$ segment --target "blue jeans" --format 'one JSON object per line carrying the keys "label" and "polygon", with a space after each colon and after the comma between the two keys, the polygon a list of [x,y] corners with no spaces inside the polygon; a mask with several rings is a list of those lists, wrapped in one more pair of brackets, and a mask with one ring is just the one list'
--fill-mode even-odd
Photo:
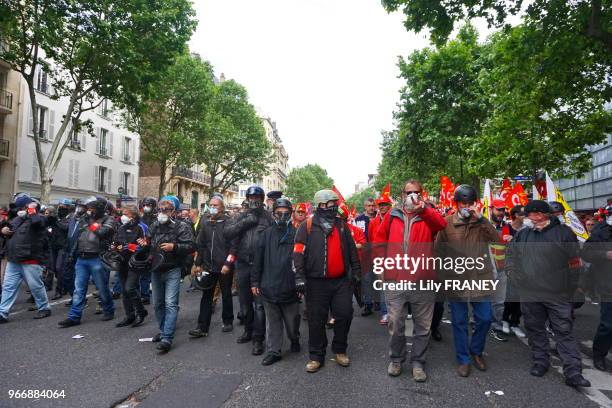
{"label": "blue jeans", "polygon": [[179,298],[181,274],[181,267],[177,267],[165,272],[161,272],[157,271],[151,274],[151,278],[153,293],[153,301],[156,318],[157,318],[162,341],[172,343],[174,336],[179,309]]}
{"label": "blue jeans", "polygon": [[140,295],[142,299],[150,299],[151,293],[150,289],[151,279],[151,274],[149,271],[142,273],[140,277]]}
{"label": "blue jeans", "polygon": [[120,275],[118,271],[114,271],[114,281],[112,289],[112,293],[114,294],[118,294],[122,293],[122,289],[123,289],[121,284]]}
{"label": "blue jeans", "polygon": [[75,267],[75,288],[73,296],[73,302],[68,314],[68,318],[76,321],[80,321],[84,307],[90,278],[92,278],[98,290],[103,310],[105,314],[114,314],[114,303],[109,288],[109,271],[103,265],[99,257],[88,259],[78,258]]}
{"label": "blue jeans", "polygon": [[381,290],[379,300],[380,298],[380,312],[381,316],[388,314],[388,310],[385,298],[385,294],[384,291]]}
{"label": "blue jeans", "polygon": [[38,310],[50,310],[50,308],[44,284],[42,280],[42,265],[22,264],[8,261],[2,287],[2,296],[0,304],[0,315],[7,319],[9,312],[17,297],[22,280],[25,280],[35,300]]}
{"label": "blue jeans", "polygon": [[[454,345],[456,354],[456,358],[459,364],[470,364],[470,355],[482,356],[484,350],[487,337],[491,325],[492,317],[492,306],[490,301],[481,301],[463,302],[451,301],[449,304],[451,312]],[[472,305],[473,316],[475,321],[475,328],[470,341],[469,336],[468,307],[468,303]]]}

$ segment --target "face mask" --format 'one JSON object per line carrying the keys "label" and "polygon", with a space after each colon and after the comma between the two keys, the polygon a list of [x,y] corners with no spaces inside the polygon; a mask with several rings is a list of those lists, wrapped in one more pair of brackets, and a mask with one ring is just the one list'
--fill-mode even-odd
{"label": "face mask", "polygon": [[152,207],[148,206],[145,206],[143,209],[144,213],[151,213],[152,211]]}
{"label": "face mask", "polygon": [[168,222],[169,220],[169,216],[165,214],[161,213],[159,213],[157,217],[157,219],[160,223],[164,224]]}
{"label": "face mask", "polygon": [[606,219],[606,221],[607,225],[612,226],[612,216],[608,216]]}
{"label": "face mask", "polygon": [[216,215],[218,213],[218,209],[213,207],[210,207],[209,209],[209,213],[212,215]]}
{"label": "face mask", "polygon": [[523,221],[523,225],[524,225],[529,228],[533,228],[534,226],[534,224],[532,220],[528,218],[525,218]]}
{"label": "face mask", "polygon": [[458,212],[459,217],[465,220],[470,218],[471,214],[471,211],[467,208],[461,208]]}
{"label": "face mask", "polygon": [[258,200],[250,200],[248,201],[249,209],[258,209],[263,207],[263,202],[262,202]]}
{"label": "face mask", "polygon": [[87,211],[87,215],[90,217],[92,217],[94,214],[94,212],[92,211]]}
{"label": "face mask", "polygon": [[120,219],[121,219],[121,223],[124,225],[129,223],[131,219],[126,215],[122,215]]}
{"label": "face mask", "polygon": [[17,213],[18,218],[19,217],[24,218],[27,216],[27,211],[25,210],[21,210],[17,211]]}
{"label": "face mask", "polygon": [[321,217],[328,220],[332,220],[336,217],[338,210],[338,206],[334,206],[325,208],[317,208],[317,212],[319,215]]}
{"label": "face mask", "polygon": [[69,209],[65,208],[59,208],[58,211],[58,217],[61,218],[65,218],[69,213]]}
{"label": "face mask", "polygon": [[76,207],[75,212],[76,215],[80,215],[84,213],[84,208],[82,207]]}
{"label": "face mask", "polygon": [[558,215],[557,218],[560,222],[561,224],[565,224],[565,219],[563,215]]}
{"label": "face mask", "polygon": [[291,217],[290,213],[288,213],[282,212],[284,213],[280,213],[276,214],[276,224],[280,226],[287,225],[291,218]]}
{"label": "face mask", "polygon": [[418,203],[419,195],[415,193],[412,193],[407,195],[406,196],[403,201],[403,205],[404,209],[408,210],[412,210],[416,208],[416,206],[413,202],[413,198]]}

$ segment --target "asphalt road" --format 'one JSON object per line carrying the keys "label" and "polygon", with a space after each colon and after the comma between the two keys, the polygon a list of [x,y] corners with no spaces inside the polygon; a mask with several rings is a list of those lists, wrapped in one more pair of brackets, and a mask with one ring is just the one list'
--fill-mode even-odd
{"label": "asphalt road", "polygon": [[[241,331],[237,325],[233,333],[222,333],[219,310],[214,316],[209,338],[190,339],[186,333],[196,322],[200,293],[185,293],[185,284],[181,294],[181,308],[174,347],[168,355],[158,355],[152,342],[139,342],[140,338],[152,337],[157,331],[152,312],[145,325],[138,328],[114,328],[115,323],[123,316],[119,301],[116,320],[102,323],[91,305],[86,311],[80,326],[60,330],[56,323],[66,317],[67,308],[61,303],[54,306],[52,317],[42,320],[32,320],[24,292],[14,307],[10,323],[0,326],[0,407],[143,407],[289,407],[296,406],[319,407],[424,407],[583,407],[612,406],[612,372],[602,373],[592,369],[588,347],[598,320],[598,305],[586,305],[577,311],[577,332],[583,348],[585,375],[595,384],[591,390],[580,391],[565,386],[559,370],[551,370],[543,379],[529,376],[530,361],[527,344],[514,337],[507,343],[497,343],[489,339],[486,352],[489,369],[486,373],[473,370],[469,379],[456,376],[449,322],[442,322],[443,342],[431,342],[426,369],[430,377],[426,383],[416,385],[407,373],[397,378],[387,377],[387,329],[378,325],[376,316],[360,317],[356,308],[349,341],[350,368],[343,368],[331,361],[332,354],[319,374],[307,374],[304,369],[307,358],[307,326],[302,322],[302,354],[285,353],[282,361],[269,367],[261,366],[261,358],[250,355],[250,345],[240,345],[235,342]],[[9,399],[9,390],[64,390],[65,398]],[[559,361],[553,359],[553,365],[559,367]]]}

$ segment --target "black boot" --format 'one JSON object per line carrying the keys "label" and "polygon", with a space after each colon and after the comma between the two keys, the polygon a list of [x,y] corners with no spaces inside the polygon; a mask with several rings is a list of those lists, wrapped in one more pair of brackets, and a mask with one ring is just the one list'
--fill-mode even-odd
{"label": "black boot", "polygon": [[64,320],[59,322],[58,325],[62,328],[66,328],[78,325],[80,324],[80,321],[74,320],[68,318]]}
{"label": "black boot", "polygon": [[133,324],[136,319],[137,318],[133,315],[129,315],[131,316],[127,316],[122,320],[116,324],[116,327],[124,327]]}
{"label": "black boot", "polygon": [[199,338],[208,336],[208,332],[199,327],[194,329],[193,329],[188,332],[189,335],[194,338]]}
{"label": "black boot", "polygon": [[576,374],[572,376],[565,379],[566,386],[567,385],[573,387],[591,387],[591,383],[582,376],[582,374]]}
{"label": "black boot", "polygon": [[252,354],[253,355],[259,355],[263,354],[264,349],[262,341],[253,341]]}
{"label": "black boot", "polygon": [[247,343],[251,341],[252,340],[252,336],[250,332],[246,332],[246,331],[237,339],[237,343],[240,344]]}
{"label": "black boot", "polygon": [[281,356],[273,354],[269,354],[265,356],[262,362],[262,365],[267,366],[275,363],[281,360]]}
{"label": "black boot", "polygon": [[594,355],[593,358],[593,366],[597,369],[601,371],[606,371],[607,369],[606,365],[606,361],[605,357],[597,356]]}
{"label": "black boot", "polygon": [[146,309],[143,309],[141,312],[137,313],[135,321],[132,323],[131,327],[137,327],[141,325],[144,321],[148,313]]}

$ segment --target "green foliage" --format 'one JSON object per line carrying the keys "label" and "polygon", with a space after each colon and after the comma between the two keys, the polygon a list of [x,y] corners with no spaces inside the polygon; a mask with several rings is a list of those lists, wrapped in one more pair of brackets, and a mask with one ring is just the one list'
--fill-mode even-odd
{"label": "green foliage", "polygon": [[346,200],[347,204],[351,209],[354,205],[358,212],[364,212],[364,201],[369,198],[375,199],[377,196],[377,190],[373,187],[367,187],[367,188],[359,192],[353,194],[348,198]]}
{"label": "green foliage", "polygon": [[232,80],[222,82],[216,86],[210,109],[200,116],[195,144],[195,156],[197,161],[206,165],[207,171],[211,179],[211,183],[208,190],[210,195],[216,191],[224,192],[234,184],[242,180],[255,179],[262,177],[267,172],[267,166],[271,159],[271,146],[265,134],[265,130],[253,106],[249,103],[247,91],[243,86]]}
{"label": "green foliage", "polygon": [[327,171],[317,164],[308,164],[302,167],[297,167],[292,169],[287,177],[285,195],[290,198],[294,202],[312,202],[315,192],[322,189],[331,189],[334,183],[333,179],[327,175]]}

